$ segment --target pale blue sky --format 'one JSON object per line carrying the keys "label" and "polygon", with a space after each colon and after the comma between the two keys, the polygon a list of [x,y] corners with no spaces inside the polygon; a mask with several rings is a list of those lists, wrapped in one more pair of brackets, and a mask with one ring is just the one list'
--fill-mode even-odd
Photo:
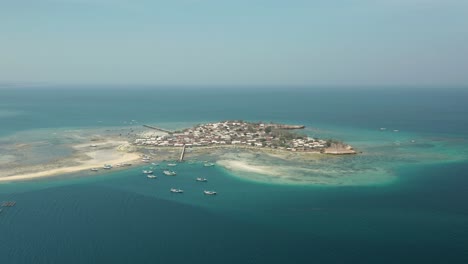
{"label": "pale blue sky", "polygon": [[468,85],[468,0],[281,0],[87,0],[0,0],[0,82],[87,84],[226,85],[415,85]]}

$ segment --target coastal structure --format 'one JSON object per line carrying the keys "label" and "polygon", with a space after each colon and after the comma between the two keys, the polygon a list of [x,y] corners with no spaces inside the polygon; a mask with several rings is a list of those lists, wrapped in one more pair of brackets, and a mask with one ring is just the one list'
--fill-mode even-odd
{"label": "coastal structure", "polygon": [[143,125],[144,127],[149,128],[155,130],[156,130],[167,133],[172,133],[171,131],[157,127],[148,125]]}
{"label": "coastal structure", "polygon": [[[356,153],[351,146],[337,141],[320,139],[311,137],[297,133],[292,133],[289,130],[306,128],[302,125],[290,125],[258,122],[254,123],[242,121],[225,121],[221,122],[202,124],[179,131],[170,132],[164,135],[150,137],[144,135],[135,139],[134,144],[140,146],[173,147],[182,147],[183,149],[179,160],[182,161],[184,157],[185,147],[196,147],[219,146],[233,145],[260,148],[269,148],[297,152],[316,152],[330,154],[354,154]],[[152,127],[146,125],[144,127]]]}
{"label": "coastal structure", "polygon": [[186,145],[184,144],[182,148],[181,155],[180,154],[179,162],[182,162],[184,158],[185,154]]}
{"label": "coastal structure", "polygon": [[16,202],[14,201],[4,201],[1,203],[1,207],[12,207],[16,205]]}

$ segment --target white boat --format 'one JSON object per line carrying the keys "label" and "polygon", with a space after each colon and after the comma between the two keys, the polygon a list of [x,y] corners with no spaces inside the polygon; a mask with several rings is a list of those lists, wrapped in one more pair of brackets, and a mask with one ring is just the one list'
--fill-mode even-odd
{"label": "white boat", "polygon": [[175,193],[183,193],[183,190],[174,188],[172,188],[171,187],[170,192]]}
{"label": "white boat", "polygon": [[160,165],[156,163],[151,163],[151,165],[156,166]]}
{"label": "white boat", "polygon": [[211,167],[215,165],[214,163],[206,163],[205,162],[204,167]]}
{"label": "white boat", "polygon": [[146,174],[151,174],[154,172],[150,170],[143,170],[143,173]]}
{"label": "white boat", "polygon": [[155,175],[150,174],[146,176],[148,177],[147,178],[151,179],[155,179],[158,177]]}
{"label": "white boat", "polygon": [[168,176],[175,176],[176,174],[176,172],[174,171],[164,170],[163,173]]}
{"label": "white boat", "polygon": [[207,182],[207,179],[205,178],[198,177],[197,176],[196,181],[201,182]]}
{"label": "white boat", "polygon": [[94,144],[89,147],[96,147],[98,146]]}
{"label": "white boat", "polygon": [[167,166],[170,166],[173,167],[178,165],[174,163],[171,163],[167,164]]}
{"label": "white boat", "polygon": [[207,195],[216,195],[217,193],[218,192],[212,191],[206,191],[205,189],[204,194]]}
{"label": "white boat", "polygon": [[112,165],[106,164],[103,166],[103,169],[112,169]]}
{"label": "white boat", "polygon": [[99,170],[96,168],[93,168],[90,170],[95,172]]}
{"label": "white boat", "polygon": [[381,132],[382,131],[386,130],[386,128],[380,128]]}

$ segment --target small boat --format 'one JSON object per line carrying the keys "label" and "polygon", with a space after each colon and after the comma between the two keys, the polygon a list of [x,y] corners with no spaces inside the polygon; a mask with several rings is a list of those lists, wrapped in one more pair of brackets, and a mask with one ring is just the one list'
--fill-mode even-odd
{"label": "small boat", "polygon": [[98,146],[94,144],[89,147],[96,147]]}
{"label": "small boat", "polygon": [[160,165],[156,163],[151,163],[151,165],[156,166]]}
{"label": "small boat", "polygon": [[112,165],[106,164],[103,166],[103,169],[112,169]]}
{"label": "small boat", "polygon": [[154,172],[150,170],[143,170],[143,173],[146,174],[151,174]]}
{"label": "small boat", "polygon": [[97,168],[93,168],[92,167],[91,171],[95,172],[99,170]]}
{"label": "small boat", "polygon": [[170,191],[172,193],[183,193],[183,190],[174,188],[171,188]]}
{"label": "small boat", "polygon": [[133,165],[130,163],[124,163],[123,166],[128,166],[126,167],[131,166]]}
{"label": "small boat", "polygon": [[381,132],[382,131],[386,130],[386,128],[380,128]]}
{"label": "small boat", "polygon": [[174,163],[171,163],[167,164],[167,166],[170,166],[173,167],[178,165]]}
{"label": "small boat", "polygon": [[201,182],[207,182],[207,179],[205,178],[198,177],[197,176],[196,181]]}
{"label": "small boat", "polygon": [[218,192],[212,191],[206,191],[205,189],[204,194],[207,195],[216,195],[217,193]]}
{"label": "small boat", "polygon": [[158,177],[155,175],[150,174],[146,176],[148,177],[147,178],[151,179],[155,179]]}
{"label": "small boat", "polygon": [[399,132],[399,130],[393,130],[393,132]]}
{"label": "small boat", "polygon": [[149,161],[151,160],[143,159],[142,158],[142,162],[147,163],[151,162]]}
{"label": "small boat", "polygon": [[168,176],[175,176],[176,174],[176,172],[174,171],[164,170],[163,173]]}
{"label": "small boat", "polygon": [[204,167],[211,167],[215,165],[214,163],[206,163],[205,162]]}

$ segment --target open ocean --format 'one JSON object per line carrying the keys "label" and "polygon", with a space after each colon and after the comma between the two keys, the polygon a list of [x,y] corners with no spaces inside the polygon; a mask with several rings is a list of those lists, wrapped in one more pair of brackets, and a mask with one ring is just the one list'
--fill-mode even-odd
{"label": "open ocean", "polygon": [[[141,173],[141,166],[91,177],[71,175],[32,181],[0,184],[0,201],[13,200],[17,202],[16,207],[4,208],[0,215],[0,264],[35,263],[275,263],[459,263],[468,264],[468,89],[442,88],[334,89],[238,88],[221,89],[183,88],[174,89],[78,87],[63,89],[56,88],[0,89],[0,158],[9,154],[2,146],[12,139],[25,140],[38,134],[58,133],[68,129],[89,129],[126,126],[130,120],[176,129],[203,122],[236,119],[304,124],[308,133],[341,139],[363,152],[363,159],[355,158],[352,164],[365,163],[367,167],[382,168],[395,179],[385,184],[370,184],[363,186],[321,186],[268,184],[235,175],[219,166],[206,168],[200,163],[185,163],[177,165],[177,177],[162,177],[150,182]],[[220,194],[214,197],[202,195],[202,189],[215,189]],[[186,189],[183,195],[169,193],[171,186]],[[199,175],[208,178],[209,182],[203,185],[192,180]],[[50,153],[45,149],[39,149],[48,155],[61,155],[67,151]]]}

